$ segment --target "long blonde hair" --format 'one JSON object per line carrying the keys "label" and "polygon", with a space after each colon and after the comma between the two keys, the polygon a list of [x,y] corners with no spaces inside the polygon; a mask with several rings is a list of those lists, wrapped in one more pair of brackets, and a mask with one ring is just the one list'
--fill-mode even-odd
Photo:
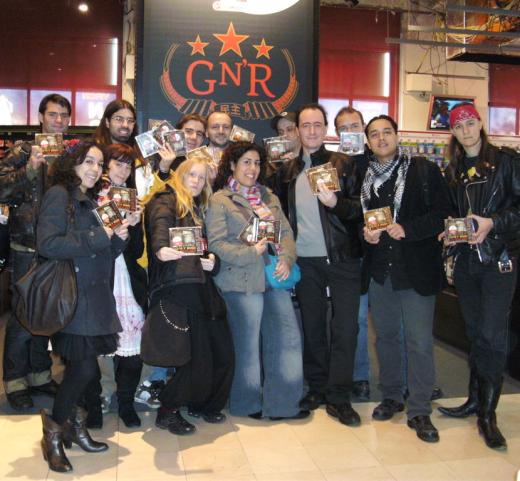
{"label": "long blonde hair", "polygon": [[208,161],[196,157],[188,159],[181,163],[173,174],[171,180],[167,183],[174,189],[176,196],[176,209],[178,217],[182,218],[189,214],[191,215],[195,222],[203,223],[195,209],[195,205],[192,194],[184,185],[184,179],[189,173],[193,166],[197,164],[204,164],[206,171],[205,182],[199,198],[200,200],[197,205],[199,214],[204,216],[208,206],[212,190],[208,174]]}

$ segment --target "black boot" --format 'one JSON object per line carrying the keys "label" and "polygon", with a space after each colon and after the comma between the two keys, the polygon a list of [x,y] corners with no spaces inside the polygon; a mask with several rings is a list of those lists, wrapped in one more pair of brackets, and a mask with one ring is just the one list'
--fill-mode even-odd
{"label": "black boot", "polygon": [[101,429],[103,426],[103,416],[101,396],[102,390],[100,381],[101,377],[100,372],[88,385],[81,400],[77,404],[87,411],[86,427],[90,429]]}
{"label": "black boot", "polygon": [[459,418],[465,418],[478,412],[479,403],[478,398],[479,400],[478,388],[479,384],[477,375],[475,371],[471,369],[468,392],[468,398],[465,403],[459,406],[451,408],[443,407],[439,407],[438,410],[443,414],[450,417]]}
{"label": "black boot", "polygon": [[92,439],[87,429],[86,425],[87,413],[82,407],[76,407],[72,420],[66,421],[63,427],[63,443],[66,448],[70,448],[73,442],[74,443],[87,452],[99,452],[106,451],[108,447],[107,443],[97,442]]}
{"label": "black boot", "polygon": [[141,374],[142,368],[142,361],[138,355],[125,357],[116,355],[114,358],[114,364],[115,378],[117,387],[116,394],[119,407],[117,412],[127,428],[137,427],[141,427],[141,422],[134,408],[134,398]]}
{"label": "black boot", "polygon": [[502,382],[494,384],[480,377],[479,382],[479,401],[480,405],[478,413],[478,419],[477,424],[480,434],[483,436],[487,446],[493,449],[507,449],[507,444],[496,423],[496,409],[500,396],[502,386]]}
{"label": "black boot", "polygon": [[41,441],[41,446],[44,459],[48,462],[49,469],[58,472],[69,472],[73,469],[63,449],[63,428],[58,424],[47,414],[45,410],[40,411],[43,427],[43,437]]}

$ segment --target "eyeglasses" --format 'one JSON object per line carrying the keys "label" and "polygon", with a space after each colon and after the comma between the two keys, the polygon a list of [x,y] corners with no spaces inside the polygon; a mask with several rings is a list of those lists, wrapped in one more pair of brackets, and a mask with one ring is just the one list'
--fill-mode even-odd
{"label": "eyeglasses", "polygon": [[110,119],[113,121],[119,124],[124,124],[125,122],[129,125],[134,125],[136,122],[137,121],[133,118],[127,118],[120,116],[114,116]]}
{"label": "eyeglasses", "polygon": [[70,118],[70,114],[66,113],[50,112],[46,112],[45,116],[46,115],[53,120],[58,120],[56,119],[60,118],[65,121],[69,119]]}

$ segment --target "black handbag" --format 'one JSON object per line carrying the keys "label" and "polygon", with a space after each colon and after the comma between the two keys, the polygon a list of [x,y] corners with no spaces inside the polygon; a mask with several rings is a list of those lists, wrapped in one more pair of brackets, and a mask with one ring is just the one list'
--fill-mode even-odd
{"label": "black handbag", "polygon": [[[17,318],[24,328],[34,335],[50,336],[63,329],[70,323],[76,310],[78,297],[77,288],[77,282],[74,264],[72,260],[44,259],[35,254],[35,258],[27,273],[14,284],[18,295],[18,299],[15,311]],[[72,203],[69,203],[69,228],[74,223],[74,219]]]}
{"label": "black handbag", "polygon": [[18,301],[16,307],[16,316],[22,326],[34,335],[50,336],[66,327],[73,318],[77,304],[77,288],[76,277],[73,262],[69,260],[46,259],[41,262],[36,258],[29,270],[15,285],[18,295]]}

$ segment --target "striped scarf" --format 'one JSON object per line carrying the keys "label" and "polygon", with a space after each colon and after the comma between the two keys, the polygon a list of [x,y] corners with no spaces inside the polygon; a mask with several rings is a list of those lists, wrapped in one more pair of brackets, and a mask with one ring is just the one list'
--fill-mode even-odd
{"label": "striped scarf", "polygon": [[257,182],[253,187],[248,188],[241,185],[237,180],[230,176],[227,183],[228,188],[232,191],[240,195],[246,199],[256,215],[261,219],[266,220],[275,220],[275,218],[267,205],[262,201],[261,196],[260,186]]}

